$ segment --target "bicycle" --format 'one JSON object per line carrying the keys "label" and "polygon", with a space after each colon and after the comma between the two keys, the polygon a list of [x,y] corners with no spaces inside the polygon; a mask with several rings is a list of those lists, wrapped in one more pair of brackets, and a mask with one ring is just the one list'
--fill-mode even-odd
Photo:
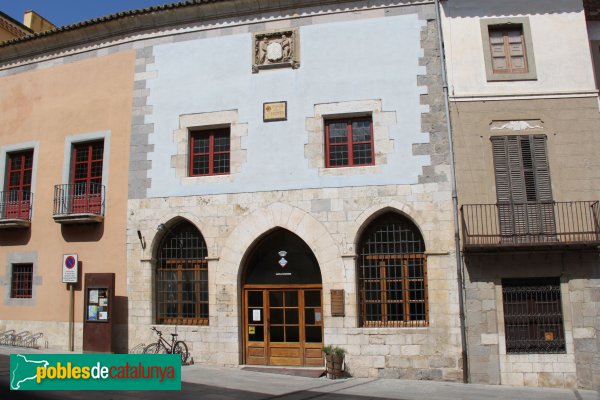
{"label": "bicycle", "polygon": [[156,343],[152,343],[145,347],[142,354],[180,354],[182,364],[185,364],[189,356],[188,347],[184,341],[178,341],[177,339],[178,333],[171,333],[172,339],[170,343],[162,337],[162,331],[160,331],[155,327],[150,328],[157,333],[158,339]]}

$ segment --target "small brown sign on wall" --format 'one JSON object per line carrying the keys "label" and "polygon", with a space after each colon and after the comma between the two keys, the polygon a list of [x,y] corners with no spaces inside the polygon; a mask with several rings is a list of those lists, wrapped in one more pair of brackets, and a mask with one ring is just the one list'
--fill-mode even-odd
{"label": "small brown sign on wall", "polygon": [[334,317],[341,317],[345,316],[344,289],[337,290],[331,289],[331,315]]}
{"label": "small brown sign on wall", "polygon": [[279,102],[263,103],[263,122],[283,121],[287,120],[287,101],[281,101]]}

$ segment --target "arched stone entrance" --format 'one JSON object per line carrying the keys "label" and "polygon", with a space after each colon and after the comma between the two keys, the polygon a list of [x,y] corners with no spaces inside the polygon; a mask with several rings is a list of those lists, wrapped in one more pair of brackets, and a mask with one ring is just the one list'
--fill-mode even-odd
{"label": "arched stone entrance", "polygon": [[262,365],[309,366],[319,366],[323,364],[321,351],[323,343],[322,279],[319,266],[314,254],[305,242],[295,234],[283,228],[277,228],[261,238],[251,251],[244,266],[242,277],[242,329],[244,363]]}

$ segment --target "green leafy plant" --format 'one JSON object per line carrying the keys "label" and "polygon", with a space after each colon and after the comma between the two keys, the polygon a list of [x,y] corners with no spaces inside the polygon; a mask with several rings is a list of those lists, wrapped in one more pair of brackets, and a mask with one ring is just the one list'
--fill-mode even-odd
{"label": "green leafy plant", "polygon": [[340,347],[334,347],[333,350],[334,354],[339,357],[343,357],[346,352],[346,350]]}
{"label": "green leafy plant", "polygon": [[328,345],[327,346],[323,346],[322,350],[324,354],[329,355],[333,354],[339,357],[343,357],[346,352],[346,350],[340,347]]}

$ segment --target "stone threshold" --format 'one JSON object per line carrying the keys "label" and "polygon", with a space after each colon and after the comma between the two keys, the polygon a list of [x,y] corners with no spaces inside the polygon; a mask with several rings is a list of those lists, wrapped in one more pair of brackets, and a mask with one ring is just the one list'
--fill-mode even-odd
{"label": "stone threshold", "polygon": [[263,366],[242,366],[241,369],[247,371],[266,373],[280,374],[285,375],[306,377],[313,378],[319,378],[325,375],[326,372],[324,368],[291,367]]}

